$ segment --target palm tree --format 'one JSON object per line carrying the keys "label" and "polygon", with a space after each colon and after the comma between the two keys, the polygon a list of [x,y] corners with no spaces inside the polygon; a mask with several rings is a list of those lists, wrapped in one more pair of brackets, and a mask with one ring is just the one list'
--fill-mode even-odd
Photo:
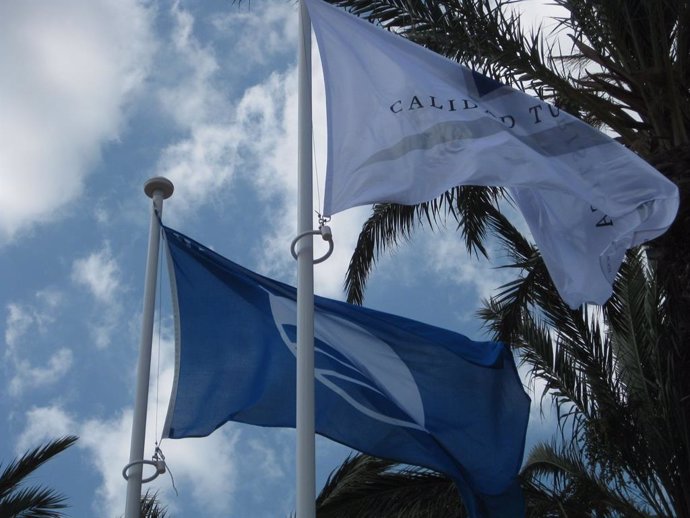
{"label": "palm tree", "polygon": [[72,445],[78,438],[74,436],[66,436],[30,450],[19,458],[12,461],[4,469],[0,475],[0,516],[10,518],[57,518],[63,515],[61,510],[66,508],[66,498],[52,489],[39,486],[24,487],[25,479],[43,464]]}
{"label": "palm tree", "polygon": [[670,231],[645,247],[646,255],[631,250],[616,280],[614,296],[603,306],[570,310],[558,296],[537,249],[500,213],[498,200],[506,194],[499,189],[460,186],[429,202],[414,206],[378,204],[364,225],[347,274],[346,285],[349,301],[362,304],[367,278],[380,254],[408,238],[415,229],[455,221],[470,254],[488,256],[486,240],[494,235],[511,259],[516,279],[499,290],[480,312],[495,337],[514,345],[534,377],[543,380],[559,411],[560,441],[538,446],[530,453],[523,477],[532,516],[631,516],[690,517],[690,377],[684,375],[690,365],[690,265],[687,173],[690,169],[690,2],[666,0],[554,0],[565,9],[556,29],[570,34],[573,47],[566,51],[546,39],[541,28],[525,33],[518,12],[508,8],[509,1],[477,0],[331,0],[341,6],[518,89],[529,90],[591,124],[617,133],[619,141],[652,163],[681,189],[681,209]]}

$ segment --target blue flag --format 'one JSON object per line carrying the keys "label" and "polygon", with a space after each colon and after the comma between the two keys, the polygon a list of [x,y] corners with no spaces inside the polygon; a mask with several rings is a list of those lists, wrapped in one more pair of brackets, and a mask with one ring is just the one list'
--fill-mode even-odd
{"label": "blue flag", "polygon": [[[513,518],[524,516],[524,503],[516,477],[522,461],[530,401],[517,374],[511,351],[499,342],[475,342],[459,334],[408,319],[320,297],[315,297],[315,326],[316,430],[319,434],[367,454],[433,469],[453,478],[472,517]],[[173,438],[206,436],[229,420],[267,427],[295,427],[296,358],[296,289],[244,269],[178,232],[164,227],[170,262],[170,273],[176,317],[176,363],[173,390],[163,436]]]}

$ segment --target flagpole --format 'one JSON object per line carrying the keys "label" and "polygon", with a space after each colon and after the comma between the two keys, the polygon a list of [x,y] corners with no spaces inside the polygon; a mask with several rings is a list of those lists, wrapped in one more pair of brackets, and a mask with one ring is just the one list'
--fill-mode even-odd
{"label": "flagpole", "polygon": [[[297,245],[297,369],[296,392],[296,518],[315,518],[315,428],[314,405],[314,319],[313,242],[311,236],[300,239]],[[298,53],[298,236],[313,229],[312,145],[311,66],[311,23],[305,3],[300,0],[300,23]]]}
{"label": "flagpole", "polygon": [[159,220],[162,216],[163,200],[168,198],[172,195],[174,188],[170,181],[162,177],[156,177],[148,180],[144,185],[144,191],[152,200],[152,205],[146,270],[145,275],[144,306],[142,318],[142,326],[137,373],[135,404],[133,418],[129,461],[130,465],[127,475],[127,486],[125,518],[140,518],[140,507],[143,465],[137,462],[143,460],[145,441],[145,434],[153,332],[156,284],[157,278],[160,237],[160,225]]}

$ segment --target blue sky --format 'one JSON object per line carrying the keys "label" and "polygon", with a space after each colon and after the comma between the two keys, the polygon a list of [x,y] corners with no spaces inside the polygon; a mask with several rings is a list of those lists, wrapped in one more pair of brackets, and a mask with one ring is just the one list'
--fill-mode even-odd
{"label": "blue sky", "polygon": [[[77,445],[40,470],[37,477],[68,496],[73,517],[117,517],[123,515],[125,484],[120,473],[128,458],[150,204],[142,190],[145,179],[162,174],[174,182],[177,191],[164,207],[164,222],[247,267],[293,284],[296,268],[288,249],[296,227],[296,69],[297,7],[292,1],[256,0],[238,6],[229,1],[65,0],[59,3],[30,0],[0,2],[0,351],[3,361],[0,370],[0,458],[5,462],[29,448],[65,433],[81,436]],[[294,508],[294,433],[289,430],[267,430],[230,423],[207,438],[167,441],[163,444],[180,496],[175,496],[167,475],[150,485],[170,508],[173,516],[235,517],[286,517]],[[487,263],[468,258],[452,229],[434,234],[419,232],[412,242],[380,260],[367,293],[367,305],[482,338],[481,325],[473,315],[483,297],[510,278]],[[161,310],[156,322],[147,447],[149,457],[164,419],[172,378],[172,324],[167,279],[163,278]],[[342,286],[347,263],[367,207],[339,213],[331,223],[337,248],[331,260],[315,268],[316,292],[322,295],[343,299]],[[314,109],[316,169],[321,187],[325,168],[324,98],[318,62],[315,58]],[[318,483],[346,457],[350,450],[325,440],[318,440]],[[545,434],[537,419],[530,430],[530,442]]]}

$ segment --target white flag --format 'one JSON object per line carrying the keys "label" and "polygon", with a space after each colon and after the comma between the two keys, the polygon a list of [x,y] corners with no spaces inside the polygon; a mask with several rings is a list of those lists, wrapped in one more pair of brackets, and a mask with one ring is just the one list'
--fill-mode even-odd
{"label": "white flag", "polygon": [[599,131],[551,105],[499,83],[320,0],[306,0],[317,40],[325,76],[328,128],[328,159],[324,212],[328,216],[351,207],[378,202],[414,204],[429,200],[457,185],[509,186],[528,224],[562,299],[573,308],[584,302],[604,303],[611,294],[611,284],[627,249],[662,234],[671,225],[678,208],[678,188],[639,157]]}

